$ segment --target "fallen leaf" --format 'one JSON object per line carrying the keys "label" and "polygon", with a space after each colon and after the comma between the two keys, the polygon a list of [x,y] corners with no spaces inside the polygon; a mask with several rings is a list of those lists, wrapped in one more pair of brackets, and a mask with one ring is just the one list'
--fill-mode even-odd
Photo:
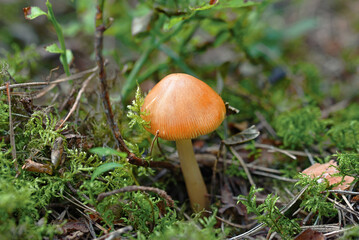
{"label": "fallen leaf", "polygon": [[357,196],[352,197],[351,202],[359,202],[359,195],[355,195]]}
{"label": "fallen leaf", "polygon": [[89,230],[85,222],[84,222],[85,220],[80,218],[80,220],[73,220],[69,219],[62,227],[63,232],[64,234],[72,232],[79,231],[83,233],[85,233],[89,232]]}
{"label": "fallen leaf", "polygon": [[[343,177],[339,176],[333,176],[339,172],[337,168],[337,163],[333,160],[332,160],[327,163],[323,164],[316,163],[303,171],[301,172],[313,178],[321,176],[321,179],[325,178],[326,179],[327,179],[330,185],[333,185],[341,182]],[[349,176],[345,176],[343,182],[337,186],[333,187],[333,190],[345,190],[349,188],[351,183],[354,181],[354,178]]]}
{"label": "fallen leaf", "polygon": [[30,159],[27,159],[22,167],[22,169],[26,170],[27,171],[41,173],[46,173],[50,175],[52,175],[53,171],[52,170],[52,166],[49,164],[44,164],[35,162]]}
{"label": "fallen leaf", "polygon": [[304,231],[297,236],[296,236],[294,240],[325,240],[325,238],[323,234],[319,232],[313,230],[309,228]]}

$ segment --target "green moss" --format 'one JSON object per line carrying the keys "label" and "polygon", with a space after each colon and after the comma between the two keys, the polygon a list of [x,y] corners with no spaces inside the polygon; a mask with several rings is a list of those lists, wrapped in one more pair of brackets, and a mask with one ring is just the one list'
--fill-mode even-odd
{"label": "green moss", "polygon": [[351,121],[348,121],[334,125],[327,133],[331,140],[339,150],[351,149],[353,150],[359,148],[359,121],[355,120]]}
{"label": "green moss", "polygon": [[286,112],[279,115],[275,122],[275,127],[277,131],[278,136],[282,137],[284,147],[298,148],[298,147],[302,148],[310,146],[321,141],[325,132],[326,122],[321,119],[321,113],[319,108],[309,106],[304,108],[296,110],[290,112]]}

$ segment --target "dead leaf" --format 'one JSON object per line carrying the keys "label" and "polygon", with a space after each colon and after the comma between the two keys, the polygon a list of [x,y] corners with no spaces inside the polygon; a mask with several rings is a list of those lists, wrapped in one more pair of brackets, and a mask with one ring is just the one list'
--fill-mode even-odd
{"label": "dead leaf", "polygon": [[26,7],[24,8],[23,9],[24,15],[26,19],[29,19],[28,16],[29,15],[31,14],[31,7]]}
{"label": "dead leaf", "polygon": [[59,137],[55,139],[52,149],[51,154],[51,161],[55,168],[59,167],[58,166],[63,164],[63,152],[64,148],[63,141],[62,137]]}
{"label": "dead leaf", "polygon": [[83,233],[85,233],[89,232],[89,230],[85,222],[84,222],[85,220],[80,218],[79,220],[67,220],[67,222],[62,226],[63,234],[69,233],[72,232],[79,231]]}
{"label": "dead leaf", "polygon": [[354,195],[356,196],[352,197],[351,202],[359,202],[359,195]]}
{"label": "dead leaf", "polygon": [[[301,172],[313,178],[317,177],[322,176],[321,179],[325,178],[326,179],[327,179],[330,185],[333,185],[338,183],[342,181],[342,177],[340,176],[333,176],[338,173],[339,173],[338,169],[335,167],[337,167],[337,163],[333,160],[332,160],[327,163],[323,164],[316,163],[303,171]],[[354,181],[354,178],[349,176],[345,176],[343,182],[337,186],[333,187],[333,190],[345,190],[349,188],[351,183]]]}
{"label": "dead leaf", "polygon": [[319,232],[313,230],[309,228],[304,231],[297,236],[296,236],[294,240],[325,240],[325,238],[323,234]]}
{"label": "dead leaf", "polygon": [[53,172],[52,167],[50,164],[43,164],[35,162],[30,159],[27,159],[22,167],[22,169],[32,172],[42,173],[46,173],[50,175],[52,175]]}

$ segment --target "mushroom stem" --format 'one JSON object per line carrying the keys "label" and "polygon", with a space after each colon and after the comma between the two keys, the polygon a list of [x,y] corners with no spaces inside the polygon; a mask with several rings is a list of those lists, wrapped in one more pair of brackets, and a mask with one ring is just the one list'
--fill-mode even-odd
{"label": "mushroom stem", "polygon": [[206,187],[204,181],[194,154],[193,148],[192,144],[191,139],[185,139],[183,140],[176,140],[176,144],[180,162],[181,169],[183,174],[187,190],[189,196],[192,209],[196,212],[198,212],[209,207],[209,200],[207,196],[208,195]]}

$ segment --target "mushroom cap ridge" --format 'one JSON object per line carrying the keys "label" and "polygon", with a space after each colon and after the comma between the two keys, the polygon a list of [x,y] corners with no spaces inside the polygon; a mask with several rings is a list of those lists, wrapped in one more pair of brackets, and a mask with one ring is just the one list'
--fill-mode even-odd
{"label": "mushroom cap ridge", "polygon": [[225,117],[226,111],[225,105],[222,99],[214,90],[201,80],[187,74],[179,73],[175,73],[167,76],[160,81],[149,93],[146,97],[143,105],[140,111],[145,111],[149,114],[140,116],[145,120],[150,122],[150,127],[146,130],[155,135],[158,129],[160,138],[168,140],[174,140],[189,139],[212,132],[220,125]]}

